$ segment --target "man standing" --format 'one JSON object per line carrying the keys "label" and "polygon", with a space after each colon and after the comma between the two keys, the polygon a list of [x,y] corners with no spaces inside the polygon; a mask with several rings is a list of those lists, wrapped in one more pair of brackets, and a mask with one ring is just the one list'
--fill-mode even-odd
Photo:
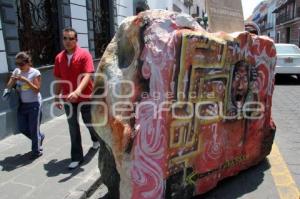
{"label": "man standing", "polygon": [[83,160],[83,153],[80,128],[78,120],[80,111],[82,115],[82,118],[90,133],[93,144],[92,148],[96,150],[98,149],[100,145],[95,131],[91,125],[91,113],[90,111],[91,107],[90,103],[93,89],[92,73],[94,72],[93,60],[89,52],[81,48],[77,44],[77,32],[72,28],[65,28],[63,31],[63,45],[65,49],[55,57],[54,75],[58,83],[55,84],[55,102],[57,108],[62,109],[63,106],[60,102],[60,97],[64,102],[64,108],[68,119],[67,118],[71,140],[71,162],[68,169],[73,169],[79,166],[79,165]]}

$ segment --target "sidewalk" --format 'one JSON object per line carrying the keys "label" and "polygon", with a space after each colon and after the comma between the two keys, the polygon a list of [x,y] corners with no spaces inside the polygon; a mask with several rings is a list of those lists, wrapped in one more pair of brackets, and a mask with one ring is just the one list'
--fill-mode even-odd
{"label": "sidewalk", "polygon": [[66,120],[65,116],[61,116],[46,123],[41,125],[41,129],[46,135],[43,146],[44,150],[44,155],[35,160],[30,160],[31,141],[21,134],[14,135],[0,141],[0,199],[41,199],[64,199],[62,198],[74,199],[85,198],[85,193],[99,181],[100,174],[98,168],[98,151],[90,149],[92,143],[89,132],[85,127],[81,126],[82,132],[82,141],[85,157],[84,163],[77,169],[70,171],[67,167],[70,162],[70,139]]}

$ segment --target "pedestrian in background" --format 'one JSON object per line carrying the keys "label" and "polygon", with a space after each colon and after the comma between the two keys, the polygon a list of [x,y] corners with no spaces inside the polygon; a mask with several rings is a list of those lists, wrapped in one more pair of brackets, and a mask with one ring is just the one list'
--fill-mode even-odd
{"label": "pedestrian in background", "polygon": [[[92,75],[94,72],[93,60],[91,55],[87,50],[80,48],[77,44],[77,32],[72,28],[65,28],[63,31],[63,44],[65,49],[57,55],[55,59],[54,74],[57,81],[62,80],[68,83],[62,83],[62,82],[55,84],[55,99],[56,107],[60,109],[64,108],[65,112],[66,112],[71,140],[71,162],[68,167],[71,169],[78,167],[83,160],[83,153],[80,128],[78,120],[79,118],[79,112],[81,112],[82,118],[90,133],[93,144],[92,148],[96,150],[100,147],[95,130],[89,124],[91,124],[91,106],[90,104],[93,87]],[[60,99],[64,100],[64,107],[60,101]],[[58,97],[62,94],[62,98]]]}
{"label": "pedestrian in background", "polygon": [[41,75],[39,70],[33,68],[32,64],[31,57],[28,53],[24,52],[20,52],[15,56],[17,68],[14,70],[7,84],[7,89],[11,89],[12,87],[16,86],[18,92],[20,97],[20,103],[17,112],[17,116],[18,130],[26,136],[32,141],[32,148],[31,157],[35,159],[43,154],[42,151],[42,144],[45,137],[43,133],[41,133],[40,128],[40,124],[42,115],[41,111],[42,99],[40,92],[41,82]]}

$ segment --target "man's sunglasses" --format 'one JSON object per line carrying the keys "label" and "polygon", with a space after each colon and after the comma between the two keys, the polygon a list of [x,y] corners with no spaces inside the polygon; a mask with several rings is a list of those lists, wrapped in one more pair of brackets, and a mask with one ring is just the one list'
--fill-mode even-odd
{"label": "man's sunglasses", "polygon": [[21,67],[26,65],[28,62],[16,62],[16,65]]}
{"label": "man's sunglasses", "polygon": [[63,40],[66,41],[73,41],[77,39],[74,37],[63,37]]}

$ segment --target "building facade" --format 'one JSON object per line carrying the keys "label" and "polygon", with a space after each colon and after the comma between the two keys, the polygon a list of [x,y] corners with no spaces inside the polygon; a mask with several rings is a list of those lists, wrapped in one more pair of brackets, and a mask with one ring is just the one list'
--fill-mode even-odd
{"label": "building facade", "polygon": [[276,35],[276,16],[274,12],[274,11],[276,8],[278,0],[266,0],[261,2],[254,8],[252,16],[246,21],[250,22],[249,21],[253,22],[258,26],[260,30],[260,34],[268,36],[275,41]]}
{"label": "building facade", "polygon": [[[43,121],[50,120],[53,115],[59,115],[63,112],[52,112],[52,107],[53,97],[51,94],[51,83],[54,79],[52,74],[54,59],[57,53],[63,49],[61,29],[71,26],[78,31],[78,45],[90,51],[95,61],[95,66],[114,34],[118,26],[125,17],[133,15],[133,3],[126,0],[28,0],[0,0],[0,89],[1,95],[12,72],[15,68],[15,55],[20,51],[29,51],[33,58],[34,67],[38,68],[41,72],[42,76],[42,86],[41,91],[43,98]],[[16,133],[16,111],[18,104],[18,97],[16,93],[13,93],[8,102],[0,98],[0,139],[12,134]]]}
{"label": "building facade", "polygon": [[205,12],[205,0],[171,0],[169,5],[171,6],[172,10],[177,12],[189,14],[194,17],[201,17],[203,12]]}
{"label": "building facade", "polygon": [[[159,9],[172,10],[189,14],[189,13],[195,17],[199,16],[203,7],[202,0],[131,0],[50,0],[0,0],[0,91],[3,92],[11,73],[15,68],[15,55],[20,51],[29,51],[33,58],[34,67],[38,68],[41,72],[42,76],[42,86],[41,91],[43,98],[43,121],[50,120],[55,115],[59,115],[63,113],[52,108],[53,97],[51,93],[51,84],[55,78],[52,75],[54,59],[57,53],[63,49],[61,29],[71,26],[78,31],[78,45],[89,50],[93,57],[95,66],[96,66],[104,51],[120,24],[125,18],[136,14],[136,10],[140,3],[148,4],[149,9]],[[16,109],[18,105],[18,98],[14,92],[8,102],[0,98],[0,124],[1,128],[0,135],[1,139],[16,132]]]}
{"label": "building facade", "polygon": [[278,1],[275,9],[274,12],[276,15],[276,42],[279,43],[291,43],[300,46],[300,0],[282,0]]}
{"label": "building facade", "polygon": [[[15,68],[15,55],[20,51],[29,51],[33,58],[34,67],[38,68],[41,72],[42,76],[42,86],[41,91],[43,98],[43,121],[50,120],[53,115],[59,115],[63,113],[53,109],[52,108],[53,97],[51,93],[51,84],[55,78],[52,75],[54,59],[57,53],[63,49],[61,29],[71,26],[78,31],[78,45],[89,50],[94,59],[94,65],[96,66],[104,51],[122,21],[129,16],[135,15],[137,6],[141,2],[147,3],[150,9],[160,9],[173,10],[173,0],[168,0],[164,1],[158,0],[59,0],[0,0],[0,90],[2,94],[11,73]],[[13,93],[8,102],[0,98],[0,124],[1,128],[0,135],[0,139],[12,134],[16,133],[16,109],[18,105],[18,98],[16,93]],[[184,5],[184,1],[178,2]],[[187,14],[189,10],[184,10]]]}
{"label": "building facade", "polygon": [[266,35],[267,35],[275,41],[276,35],[276,16],[273,12],[276,8],[277,0],[270,0],[268,5],[267,18],[267,23],[265,27],[266,31]]}
{"label": "building facade", "polygon": [[264,0],[256,6],[253,12],[253,19],[252,19],[254,23],[255,23],[259,26],[261,33],[261,34],[266,35],[266,28],[268,12],[268,0]]}

